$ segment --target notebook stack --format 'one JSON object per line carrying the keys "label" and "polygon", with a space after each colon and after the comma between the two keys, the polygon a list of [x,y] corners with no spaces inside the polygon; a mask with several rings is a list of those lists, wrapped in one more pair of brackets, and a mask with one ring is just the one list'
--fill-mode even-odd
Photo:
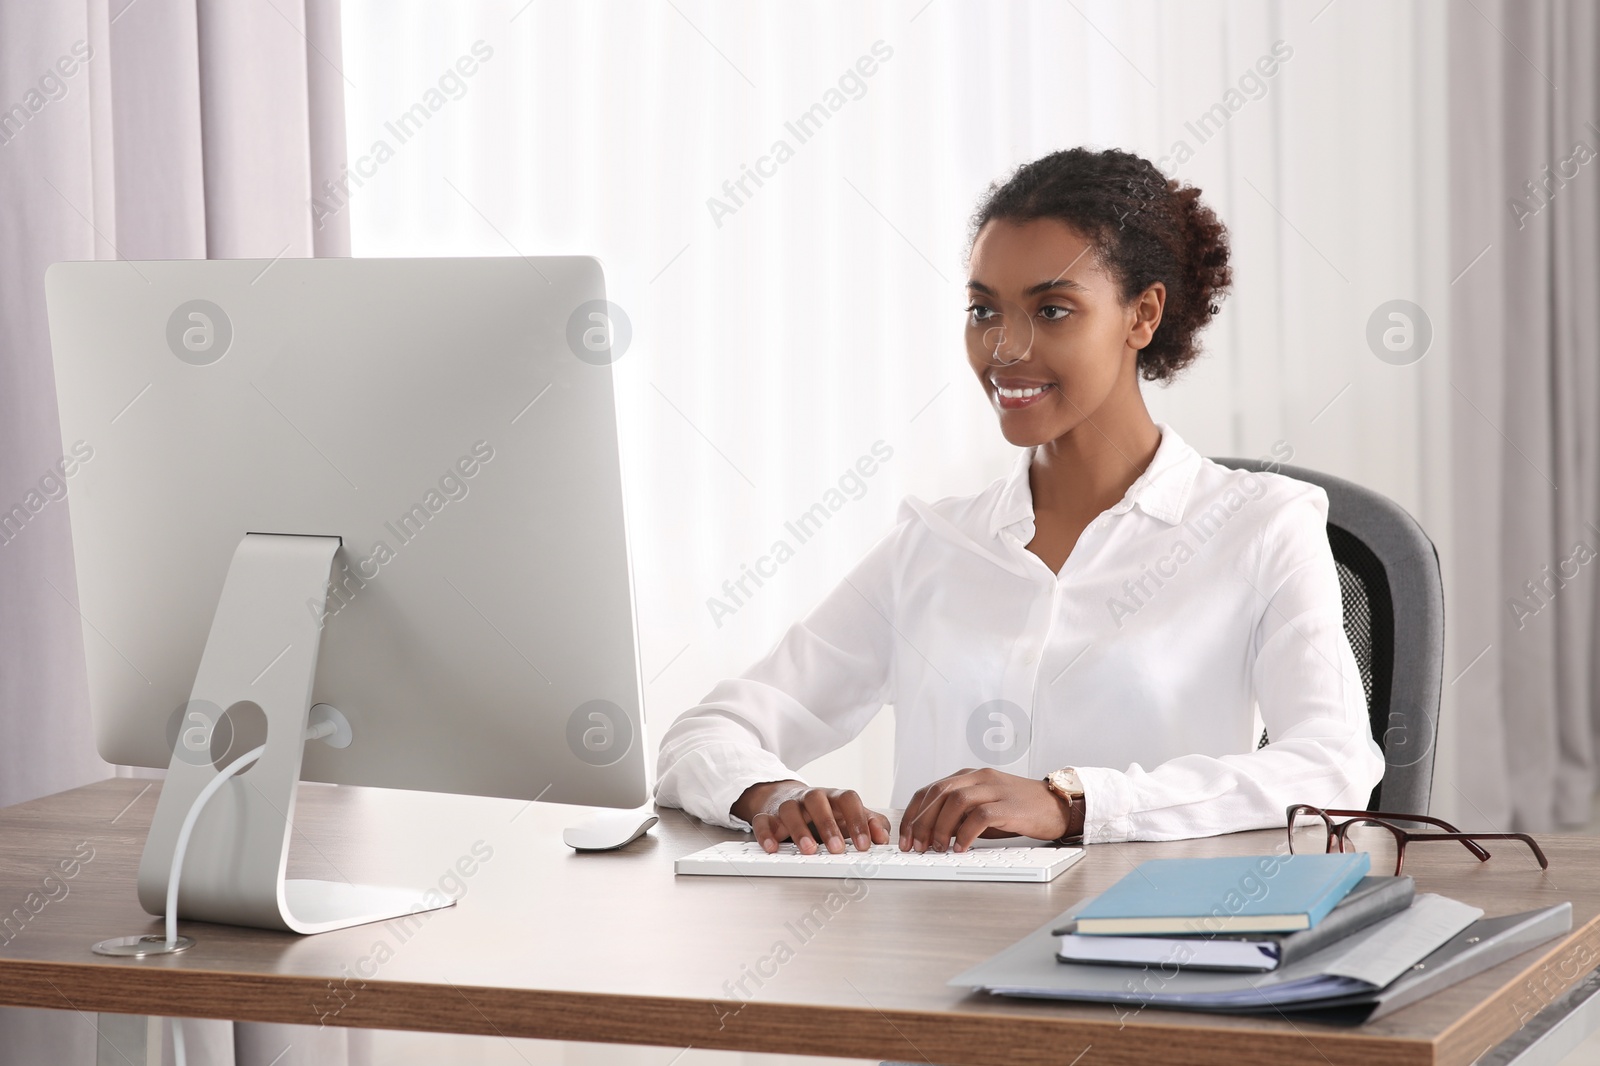
{"label": "notebook stack", "polygon": [[998,955],[950,980],[950,984],[992,994],[1237,1013],[1306,1013],[1326,1021],[1362,1022],[1388,1013],[1571,930],[1571,904],[1486,920],[1481,909],[1432,893],[1417,893],[1411,877],[1372,877],[1366,853],[1316,855],[1274,855],[1145,861],[1100,896],[1084,901]]}
{"label": "notebook stack", "polygon": [[1088,964],[1181,965],[1193,969],[1264,972],[1316,951],[1411,906],[1416,891],[1411,877],[1367,877],[1371,862],[1365,853],[1322,855],[1279,855],[1147,861],[1077,912],[1073,919],[1053,931],[1061,937],[1057,956],[1063,961]]}

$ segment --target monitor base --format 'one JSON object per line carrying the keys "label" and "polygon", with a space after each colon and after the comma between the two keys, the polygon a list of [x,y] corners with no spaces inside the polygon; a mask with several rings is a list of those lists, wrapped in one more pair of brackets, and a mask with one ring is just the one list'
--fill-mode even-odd
{"label": "monitor base", "polygon": [[444,896],[436,887],[430,890],[371,885],[309,879],[290,879],[283,882],[286,910],[300,927],[293,931],[305,933],[318,932],[381,921],[453,905],[454,901]]}
{"label": "monitor base", "polygon": [[228,571],[141,860],[137,885],[141,904],[150,914],[165,914],[169,878],[183,823],[203,790],[240,754],[264,744],[260,758],[221,785],[195,820],[181,866],[178,918],[307,934],[360,925],[447,906],[454,902],[435,889],[361,885],[338,881],[286,879],[285,873],[330,572],[341,542],[337,537],[248,533],[241,539]]}

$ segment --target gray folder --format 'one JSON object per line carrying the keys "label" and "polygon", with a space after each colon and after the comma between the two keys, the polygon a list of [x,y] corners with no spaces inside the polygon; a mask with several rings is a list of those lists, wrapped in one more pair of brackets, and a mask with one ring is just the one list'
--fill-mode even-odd
{"label": "gray folder", "polygon": [[[1390,985],[1377,992],[1330,1000],[1285,1011],[1286,1016],[1303,1016],[1333,1024],[1359,1024],[1385,1015],[1571,931],[1572,909],[1569,901],[1551,907],[1476,921]],[[1263,1005],[1255,1010],[1263,1012],[1271,1009]]]}
{"label": "gray folder", "polygon": [[1324,949],[1268,973],[1229,973],[1154,966],[1130,967],[1060,963],[1055,958],[1056,937],[1050,932],[1078,909],[1043,926],[1003,952],[953,978],[949,984],[1004,995],[1234,1013],[1301,1012],[1335,1022],[1355,1023],[1381,1016],[1571,930],[1571,904],[1494,919],[1481,919],[1482,910],[1434,894],[1421,894],[1412,907]]}

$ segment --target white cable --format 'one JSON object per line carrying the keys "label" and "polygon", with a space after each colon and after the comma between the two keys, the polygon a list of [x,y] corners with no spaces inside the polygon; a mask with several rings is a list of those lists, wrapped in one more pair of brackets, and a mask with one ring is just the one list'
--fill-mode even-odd
{"label": "white cable", "polygon": [[166,943],[169,948],[177,943],[177,909],[179,878],[184,857],[193,828],[204,806],[221,787],[236,774],[259,758],[265,751],[264,744],[237,758],[206,784],[190,807],[180,830],[174,852],[168,886],[166,910]]}
{"label": "white cable", "polygon": [[[169,875],[166,911],[166,944],[169,948],[177,943],[177,897],[182,864],[193,829],[204,806],[226,782],[262,756],[266,750],[264,744],[237,758],[205,785],[192,804],[180,829]],[[186,1066],[186,1050],[181,1019],[175,1017],[170,1019],[172,1027],[174,1059],[175,1066]],[[306,729],[305,741],[317,740],[331,735],[337,730],[332,722],[324,721]]]}
{"label": "white cable", "polygon": [[[169,878],[166,908],[166,944],[169,948],[177,943],[177,902],[181,868],[191,834],[201,812],[209,800],[230,779],[262,756],[265,751],[264,744],[237,758],[205,785],[192,804],[181,827],[175,848]],[[330,722],[325,721],[306,729],[305,736],[306,741],[324,738],[335,732],[335,726]]]}

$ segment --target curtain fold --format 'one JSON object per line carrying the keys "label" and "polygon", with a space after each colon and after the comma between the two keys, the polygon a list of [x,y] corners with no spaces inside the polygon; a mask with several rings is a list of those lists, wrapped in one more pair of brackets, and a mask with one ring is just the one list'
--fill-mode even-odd
{"label": "curtain fold", "polygon": [[[43,269],[56,260],[110,257],[114,228],[109,129],[104,106],[110,97],[105,11],[67,5],[0,3],[0,191],[0,347],[0,804],[8,805],[101,779],[110,771],[94,750],[87,712],[82,625],[75,611],[76,583],[64,502],[47,479],[62,454],[42,284]],[[0,1009],[0,1048],[17,1051],[20,1061],[94,1061],[96,1032],[72,1012]]]}
{"label": "curtain fold", "polygon": [[[61,453],[43,289],[44,268],[60,260],[348,255],[348,222],[340,213],[315,226],[310,203],[324,182],[339,180],[344,160],[344,98],[338,1],[143,3],[120,0],[38,4],[0,0],[0,167],[0,336],[0,508],[23,507],[0,535],[0,806],[95,781],[111,772],[93,751],[66,505],[51,492],[33,493]],[[287,1065],[344,1062],[347,1040],[344,1030],[202,1021],[186,1023],[189,1064]],[[0,1044],[10,1062],[92,1062],[95,1034],[90,1017],[70,1012],[2,1010]]]}
{"label": "curtain fold", "polygon": [[1595,6],[1583,0],[1532,4],[1500,1],[1449,7],[1452,271],[1461,271],[1451,288],[1453,410],[1451,448],[1458,595],[1449,612],[1458,718],[1462,818],[1468,825],[1539,831],[1588,824],[1597,778],[1596,580],[1600,565],[1600,300],[1600,128],[1596,127],[1600,28]]}

